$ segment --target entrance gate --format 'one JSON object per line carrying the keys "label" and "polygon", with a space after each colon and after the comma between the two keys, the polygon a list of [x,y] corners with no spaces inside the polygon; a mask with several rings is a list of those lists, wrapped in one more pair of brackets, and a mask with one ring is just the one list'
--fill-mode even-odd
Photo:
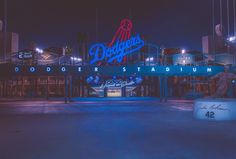
{"label": "entrance gate", "polygon": [[[18,86],[25,84],[24,89],[28,88],[31,92],[32,97],[35,93],[34,92],[40,90],[41,94],[48,97],[52,91],[49,85],[53,85],[56,91],[54,91],[56,96],[60,94],[64,96],[66,103],[69,98],[73,96],[73,92],[77,92],[80,97],[89,97],[89,89],[88,84],[86,81],[89,77],[93,77],[94,80],[96,76],[101,77],[119,77],[126,78],[130,77],[141,78],[145,83],[138,85],[141,85],[136,92],[137,92],[137,96],[146,96],[146,89],[150,91],[149,94],[147,95],[153,95],[150,92],[156,92],[158,87],[158,96],[161,98],[167,98],[167,89],[169,85],[170,90],[175,87],[168,84],[168,79],[174,77],[206,77],[211,76],[223,71],[225,67],[219,66],[179,66],[175,65],[169,66],[101,66],[34,66],[0,65],[1,73],[1,82],[0,88],[1,96],[7,96],[2,92],[7,92],[11,94],[11,90],[19,91],[22,88]],[[129,85],[120,87],[120,92],[114,92],[114,89],[106,89],[106,96],[115,96],[119,95],[126,96],[123,90],[130,86]],[[127,82],[125,83],[120,83],[121,85],[130,84]],[[27,77],[31,80],[26,80]],[[15,84],[18,87],[14,87]]]}

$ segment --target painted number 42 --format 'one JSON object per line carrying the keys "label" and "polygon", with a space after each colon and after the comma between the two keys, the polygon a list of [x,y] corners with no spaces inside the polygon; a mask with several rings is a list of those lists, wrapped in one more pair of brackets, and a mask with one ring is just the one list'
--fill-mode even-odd
{"label": "painted number 42", "polygon": [[211,111],[207,111],[209,112],[206,112],[205,116],[208,118],[213,118],[211,119],[215,118],[215,113]]}

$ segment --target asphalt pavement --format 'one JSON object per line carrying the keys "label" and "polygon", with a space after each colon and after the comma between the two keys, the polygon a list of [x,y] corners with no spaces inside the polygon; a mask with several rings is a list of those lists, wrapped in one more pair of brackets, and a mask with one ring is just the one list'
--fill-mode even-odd
{"label": "asphalt pavement", "polygon": [[71,103],[66,104],[61,100],[52,100],[48,101],[40,100],[0,100],[0,159],[103,159],[187,159],[232,159],[236,158],[235,147],[236,149],[236,122],[230,122],[198,121],[193,118],[193,101],[177,100],[172,100],[164,103],[155,98],[109,99],[99,100],[95,98],[91,99],[73,99]]}

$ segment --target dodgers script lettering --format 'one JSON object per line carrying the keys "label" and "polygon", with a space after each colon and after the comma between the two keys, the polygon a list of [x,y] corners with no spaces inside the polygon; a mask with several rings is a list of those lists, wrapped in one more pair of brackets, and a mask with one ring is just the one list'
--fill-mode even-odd
{"label": "dodgers script lettering", "polygon": [[107,62],[110,63],[114,61],[115,59],[117,62],[121,62],[125,56],[139,50],[140,49],[144,46],[144,42],[141,38],[140,35],[136,35],[135,37],[131,37],[131,38],[125,41],[120,42],[119,39],[113,46],[109,47],[102,43],[96,44],[91,47],[89,51],[89,53],[92,58],[92,59],[89,64],[93,64],[100,61],[107,59]]}

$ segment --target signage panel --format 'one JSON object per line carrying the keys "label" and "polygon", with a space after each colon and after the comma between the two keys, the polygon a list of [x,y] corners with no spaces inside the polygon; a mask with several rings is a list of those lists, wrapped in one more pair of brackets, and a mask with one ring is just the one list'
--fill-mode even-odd
{"label": "signage panel", "polygon": [[[154,66],[100,66],[13,66],[15,67],[9,66],[8,70],[12,70],[8,73],[13,73],[14,75],[38,73],[39,74],[48,74],[52,75],[59,74],[66,74],[82,76],[96,75],[105,76],[133,76],[131,75],[140,76],[209,76],[214,75],[220,72],[224,71],[224,67],[220,66]],[[7,65],[5,67],[1,69],[7,69]]]}
{"label": "signage panel", "polygon": [[115,61],[119,63],[120,63],[124,60],[127,55],[134,53],[139,50],[144,46],[144,42],[141,37],[140,35],[131,36],[131,30],[133,25],[131,21],[128,19],[123,19],[121,22],[120,26],[117,31],[111,42],[107,45],[100,43],[92,45],[89,50],[89,55],[90,55],[92,59],[91,58],[90,64],[95,64],[102,61],[107,63],[111,63]]}
{"label": "signage panel", "polygon": [[236,120],[236,100],[234,99],[209,99],[211,98],[207,99],[196,100],[194,106],[194,116],[196,119],[207,120],[217,120],[215,121],[224,120]]}
{"label": "signage panel", "polygon": [[21,50],[23,51],[19,51],[17,54],[18,59],[23,60],[28,60],[33,59],[34,55],[34,51],[30,50]]}

